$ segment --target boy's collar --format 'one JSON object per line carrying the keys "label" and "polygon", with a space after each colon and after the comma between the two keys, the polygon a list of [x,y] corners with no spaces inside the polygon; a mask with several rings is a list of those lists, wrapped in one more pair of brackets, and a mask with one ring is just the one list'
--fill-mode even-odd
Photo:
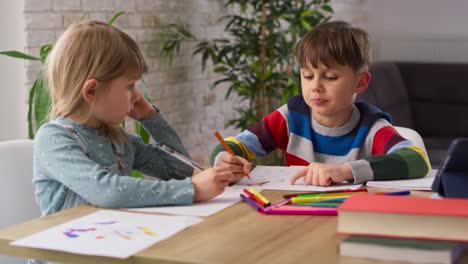
{"label": "boy's collar", "polygon": [[360,112],[357,107],[353,104],[352,107],[352,114],[350,119],[343,126],[334,128],[321,125],[314,117],[311,110],[310,112],[311,124],[313,130],[322,135],[327,136],[341,136],[347,134],[354,129],[359,122],[360,118]]}

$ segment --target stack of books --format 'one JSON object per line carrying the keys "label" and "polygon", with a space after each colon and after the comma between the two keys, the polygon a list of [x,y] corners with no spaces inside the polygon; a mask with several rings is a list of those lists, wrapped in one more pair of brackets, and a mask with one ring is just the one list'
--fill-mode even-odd
{"label": "stack of books", "polygon": [[467,261],[468,249],[468,199],[455,199],[449,198],[437,199],[403,196],[357,195],[349,198],[340,205],[338,219],[338,233],[352,235],[340,243],[339,252],[341,256],[359,257],[395,261],[406,261],[420,263],[463,263],[463,259]]}

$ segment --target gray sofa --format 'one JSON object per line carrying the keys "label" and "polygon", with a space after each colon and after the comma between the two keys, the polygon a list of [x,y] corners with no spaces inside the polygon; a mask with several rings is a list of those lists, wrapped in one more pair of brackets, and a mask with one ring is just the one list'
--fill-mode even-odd
{"label": "gray sofa", "polygon": [[456,137],[468,137],[468,64],[415,63],[411,62],[380,62],[372,65],[370,69],[372,77],[369,89],[357,97],[357,101],[365,101],[375,105],[392,116],[393,124],[414,129],[422,136],[433,168],[438,168],[445,157],[450,142]]}

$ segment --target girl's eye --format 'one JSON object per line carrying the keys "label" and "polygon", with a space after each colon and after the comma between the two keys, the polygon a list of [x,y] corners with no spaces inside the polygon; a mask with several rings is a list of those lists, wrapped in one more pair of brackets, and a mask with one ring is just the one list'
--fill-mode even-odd
{"label": "girl's eye", "polygon": [[307,80],[309,80],[313,79],[313,76],[309,75],[311,76],[303,75],[303,78]]}

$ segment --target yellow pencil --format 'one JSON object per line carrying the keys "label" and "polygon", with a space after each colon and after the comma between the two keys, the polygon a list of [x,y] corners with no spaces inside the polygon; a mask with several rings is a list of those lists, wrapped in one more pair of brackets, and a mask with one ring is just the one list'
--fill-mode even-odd
{"label": "yellow pencil", "polygon": [[256,196],[266,204],[267,204],[267,205],[271,203],[259,192],[253,187],[250,187],[249,189],[251,193],[252,193]]}
{"label": "yellow pencil", "polygon": [[295,197],[291,198],[291,203],[308,203],[321,200],[333,199],[340,198],[347,198],[352,195],[338,195],[334,196],[330,196],[306,197]]}

